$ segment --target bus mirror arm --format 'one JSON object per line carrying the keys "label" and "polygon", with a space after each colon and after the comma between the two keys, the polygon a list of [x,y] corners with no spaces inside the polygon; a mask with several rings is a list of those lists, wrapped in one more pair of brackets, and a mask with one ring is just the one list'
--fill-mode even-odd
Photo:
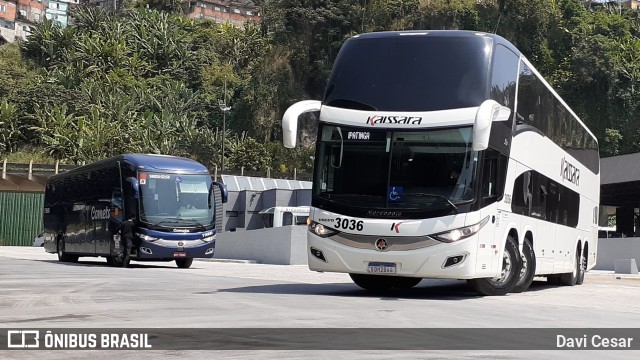
{"label": "bus mirror arm", "polygon": [[502,106],[494,100],[485,100],[479,107],[474,122],[472,139],[472,150],[477,151],[481,151],[487,149],[489,144],[489,139],[491,130],[491,126],[494,121],[506,121],[510,120],[511,110],[507,107]]}
{"label": "bus mirror arm", "polygon": [[321,107],[321,101],[315,100],[304,100],[291,105],[284,113],[282,122],[283,138],[283,143],[286,148],[294,148],[296,145],[298,120],[299,116],[304,113],[311,112],[320,111]]}

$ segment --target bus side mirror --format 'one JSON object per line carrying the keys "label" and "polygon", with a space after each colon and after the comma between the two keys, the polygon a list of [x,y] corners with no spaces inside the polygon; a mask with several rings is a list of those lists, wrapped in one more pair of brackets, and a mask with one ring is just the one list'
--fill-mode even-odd
{"label": "bus side mirror", "polygon": [[291,105],[286,111],[283,116],[282,124],[283,136],[283,143],[285,147],[290,148],[296,147],[298,118],[302,113],[320,111],[321,107],[321,101],[315,100],[304,100]]}
{"label": "bus side mirror", "polygon": [[217,185],[220,191],[222,204],[223,203],[227,203],[228,199],[228,191],[226,185],[222,183],[216,182],[215,182],[211,185]]}
{"label": "bus side mirror", "polygon": [[511,111],[509,108],[502,106],[494,100],[485,100],[480,106],[477,111],[473,128],[472,143],[472,150],[477,151],[484,150],[488,148],[491,129],[491,124],[495,121],[506,121],[510,119]]}
{"label": "bus side mirror", "polygon": [[137,199],[138,197],[139,199],[139,183],[137,178],[133,177],[129,177],[128,179],[127,177],[127,181],[131,182],[131,186],[133,191],[133,197]]}

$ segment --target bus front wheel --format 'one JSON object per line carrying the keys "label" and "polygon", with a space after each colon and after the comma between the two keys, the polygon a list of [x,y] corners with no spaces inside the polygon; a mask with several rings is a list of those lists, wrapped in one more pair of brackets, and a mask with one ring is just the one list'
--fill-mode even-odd
{"label": "bus front wheel", "polygon": [[350,273],[349,275],[355,284],[362,288],[366,290],[373,291],[383,291],[388,289],[394,286],[394,277],[388,276],[373,275],[359,274],[354,274]]}
{"label": "bus front wheel", "polygon": [[176,259],[175,261],[178,268],[188,268],[192,265],[193,261],[193,258],[187,258],[183,259]]}
{"label": "bus front wheel", "polygon": [[505,244],[505,248],[503,252],[502,267],[501,273],[497,276],[493,278],[487,278],[473,279],[467,280],[473,289],[482,295],[489,296],[498,296],[507,294],[513,290],[520,276],[521,262],[522,262],[518,248],[516,243],[512,236],[509,236]]}
{"label": "bus front wheel", "polygon": [[422,278],[406,277],[397,276],[393,281],[393,287],[400,289],[407,289],[415,287],[416,285],[422,281]]}

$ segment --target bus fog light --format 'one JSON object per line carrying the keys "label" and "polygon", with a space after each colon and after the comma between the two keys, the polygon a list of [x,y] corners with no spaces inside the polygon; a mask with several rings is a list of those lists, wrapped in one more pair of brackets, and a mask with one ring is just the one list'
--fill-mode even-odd
{"label": "bus fog light", "polygon": [[323,253],[321,250],[311,247],[310,250],[311,254],[318,259],[324,262],[327,262],[326,258],[325,258]]}
{"label": "bus fog light", "polygon": [[205,255],[208,255],[213,254],[214,250],[214,248],[208,248],[205,253]]}
{"label": "bus fog light", "polygon": [[465,260],[466,256],[464,255],[458,255],[456,256],[448,257],[445,262],[443,266],[443,268],[446,268],[451,266],[460,264],[461,263]]}
{"label": "bus fog light", "polygon": [[150,254],[152,254],[152,250],[146,247],[139,247],[140,251],[146,254],[152,255]]}

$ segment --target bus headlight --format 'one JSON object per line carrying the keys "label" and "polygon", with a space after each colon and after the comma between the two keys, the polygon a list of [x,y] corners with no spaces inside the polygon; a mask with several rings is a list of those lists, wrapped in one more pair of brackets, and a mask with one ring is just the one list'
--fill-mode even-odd
{"label": "bus headlight", "polygon": [[318,236],[323,237],[328,237],[334,235],[338,233],[338,231],[330,228],[322,224],[312,221],[310,221],[309,228],[308,226],[309,231]]}
{"label": "bus headlight", "polygon": [[136,237],[137,236],[142,240],[152,242],[158,240],[158,238],[143,234],[139,233],[136,233]]}
{"label": "bus headlight", "polygon": [[437,234],[431,235],[429,236],[439,241],[449,243],[455,242],[469,237],[477,233],[489,220],[489,216],[487,216],[478,223],[470,226],[464,227]]}
{"label": "bus headlight", "polygon": [[216,236],[215,235],[211,235],[213,236],[210,236],[202,238],[203,241],[207,242],[211,242],[215,240]]}

